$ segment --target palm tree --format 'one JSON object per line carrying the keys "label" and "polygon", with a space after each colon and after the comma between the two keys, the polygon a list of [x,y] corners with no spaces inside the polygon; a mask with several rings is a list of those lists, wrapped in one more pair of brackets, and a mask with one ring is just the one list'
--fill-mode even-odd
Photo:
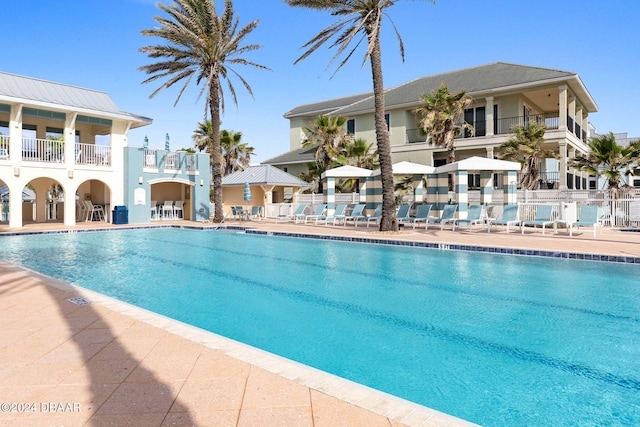
{"label": "palm tree", "polygon": [[[349,165],[372,170],[379,167],[378,156],[378,151],[373,149],[373,143],[368,143],[364,138],[358,138],[349,142],[344,147],[343,151],[333,162],[333,167]],[[359,180],[351,178],[345,180],[342,185],[350,191],[358,191]]]}
{"label": "palm tree", "polygon": [[254,151],[254,147],[250,147],[245,143],[241,143],[242,134],[243,133],[225,130],[221,130],[221,146],[222,154],[221,159],[224,176],[239,170],[242,170],[250,164],[250,158]]}
{"label": "palm tree", "polygon": [[[175,106],[190,83],[195,80],[196,85],[204,83],[199,95],[206,94],[205,117],[210,116],[212,123],[210,134],[211,155],[215,160],[221,157],[220,137],[220,116],[224,109],[224,95],[221,81],[226,81],[228,91],[237,106],[237,99],[235,90],[229,77],[233,74],[253,97],[253,93],[247,81],[238,74],[232,66],[247,65],[262,69],[268,68],[245,59],[242,55],[263,47],[258,44],[242,44],[259,23],[257,19],[243,27],[239,27],[239,20],[234,15],[232,0],[225,0],[224,12],[218,17],[213,0],[175,0],[169,5],[159,3],[157,7],[170,16],[166,17],[155,16],[158,27],[141,31],[142,35],[160,37],[166,44],[142,47],[140,51],[159,61],[138,68],[152,76],[142,82],[149,83],[164,78],[168,78],[150,95],[151,99],[162,90],[170,87],[179,82],[184,82],[175,102]],[[214,221],[220,222],[223,218],[221,185],[222,173],[220,162],[212,161],[212,168],[215,210]]]}
{"label": "palm tree", "polygon": [[623,147],[618,144],[613,133],[609,132],[608,134],[601,135],[591,138],[588,143],[589,151],[586,155],[578,156],[570,161],[569,165],[579,170],[585,171],[597,178],[601,175],[607,179],[608,188],[612,190],[616,195],[621,186],[622,181],[621,179],[622,175],[629,175],[633,173],[632,168],[640,162],[640,141],[633,142],[627,147]]}
{"label": "palm tree", "polygon": [[448,89],[447,85],[443,82],[440,88],[432,91],[432,94],[422,94],[421,98],[424,103],[422,107],[416,108],[415,113],[419,119],[419,125],[423,132],[430,137],[430,143],[446,149],[448,154],[448,163],[455,163],[455,136],[459,135],[463,129],[468,129],[473,132],[473,128],[469,123],[456,124],[456,120],[460,119],[464,111],[473,101],[471,97],[467,95],[464,89],[455,94],[451,94]]}
{"label": "palm tree", "polygon": [[[307,57],[335,36],[335,40],[329,47],[337,47],[337,51],[330,64],[352,46],[338,66],[336,72],[348,61],[366,37],[367,49],[364,56],[363,65],[368,59],[371,65],[375,110],[374,114],[377,146],[379,151],[383,203],[380,231],[397,231],[398,225],[395,213],[392,166],[389,136],[385,119],[385,107],[380,37],[382,18],[387,15],[386,11],[398,1],[396,0],[285,0],[288,5],[302,7],[329,12],[332,16],[339,16],[338,20],[323,30],[303,46],[309,49],[297,59],[296,63]],[[399,42],[401,56],[404,60],[404,48],[402,40],[392,20],[391,22]]]}
{"label": "palm tree", "polygon": [[509,160],[518,161],[523,165],[521,175],[520,188],[531,190],[537,189],[541,180],[540,175],[540,165],[543,159],[548,158],[559,158],[558,154],[552,150],[547,149],[543,147],[544,137],[546,126],[533,120],[524,125],[516,125],[513,129],[514,135],[497,148],[498,153],[500,158]]}
{"label": "palm tree", "polygon": [[[331,168],[333,160],[340,155],[346,142],[346,132],[345,125],[347,118],[338,116],[330,117],[320,115],[309,126],[303,129],[306,137],[302,144],[303,147],[317,147],[314,156],[317,170],[321,170],[321,173]],[[318,190],[321,194],[323,190],[322,179],[318,184]]]}

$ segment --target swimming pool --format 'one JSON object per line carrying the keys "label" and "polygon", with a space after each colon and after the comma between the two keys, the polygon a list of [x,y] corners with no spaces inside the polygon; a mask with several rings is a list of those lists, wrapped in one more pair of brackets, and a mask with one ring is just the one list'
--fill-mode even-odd
{"label": "swimming pool", "polygon": [[634,265],[398,247],[189,230],[144,230],[1,237],[0,258],[128,302],[462,418],[485,425],[631,425],[640,423],[640,266]]}

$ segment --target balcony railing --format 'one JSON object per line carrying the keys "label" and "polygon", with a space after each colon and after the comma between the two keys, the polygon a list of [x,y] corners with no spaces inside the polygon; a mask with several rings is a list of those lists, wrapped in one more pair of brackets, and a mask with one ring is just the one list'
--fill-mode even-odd
{"label": "balcony railing", "polygon": [[164,168],[167,169],[172,169],[176,170],[180,168],[179,159],[179,153],[177,152],[169,152],[165,155],[165,159]]}
{"label": "balcony railing", "polygon": [[197,155],[193,154],[187,154],[186,159],[186,167],[187,171],[193,171],[197,170]]}
{"label": "balcony railing", "polygon": [[157,160],[156,151],[158,150],[146,148],[144,150],[143,168],[157,168]]}
{"label": "balcony railing", "polygon": [[64,142],[62,141],[33,138],[22,138],[22,160],[33,162],[52,162],[59,163],[64,162]]}
{"label": "balcony railing", "polygon": [[9,141],[9,137],[5,135],[0,135],[0,160],[8,160],[9,158],[9,146],[10,148]]}
{"label": "balcony railing", "polygon": [[99,145],[82,143],[76,143],[75,155],[76,155],[75,163],[79,165],[86,165],[109,166],[111,165],[111,147]]}

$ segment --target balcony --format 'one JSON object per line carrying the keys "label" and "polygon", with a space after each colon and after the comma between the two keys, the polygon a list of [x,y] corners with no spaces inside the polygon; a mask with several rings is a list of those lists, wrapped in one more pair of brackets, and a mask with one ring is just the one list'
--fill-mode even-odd
{"label": "balcony", "polygon": [[[63,141],[33,138],[22,138],[22,146],[21,159],[26,162],[45,163],[67,163],[65,159],[65,145]],[[75,143],[75,157],[72,162],[77,165],[111,166],[111,147],[99,145],[82,143]],[[10,160],[10,149],[9,138],[5,136],[0,136],[0,160]]]}

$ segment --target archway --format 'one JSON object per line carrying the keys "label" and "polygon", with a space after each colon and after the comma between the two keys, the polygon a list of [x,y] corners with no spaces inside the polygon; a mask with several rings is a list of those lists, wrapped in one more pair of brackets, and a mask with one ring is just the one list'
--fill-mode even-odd
{"label": "archway", "polygon": [[[109,221],[110,217],[109,213],[111,210],[111,188],[105,182],[94,179],[90,179],[82,182],[77,188],[74,198],[76,205],[76,222],[99,220],[104,220]],[[93,212],[87,212],[86,205],[90,201],[90,206],[97,207],[101,207],[105,217],[99,215],[93,215]]]}

